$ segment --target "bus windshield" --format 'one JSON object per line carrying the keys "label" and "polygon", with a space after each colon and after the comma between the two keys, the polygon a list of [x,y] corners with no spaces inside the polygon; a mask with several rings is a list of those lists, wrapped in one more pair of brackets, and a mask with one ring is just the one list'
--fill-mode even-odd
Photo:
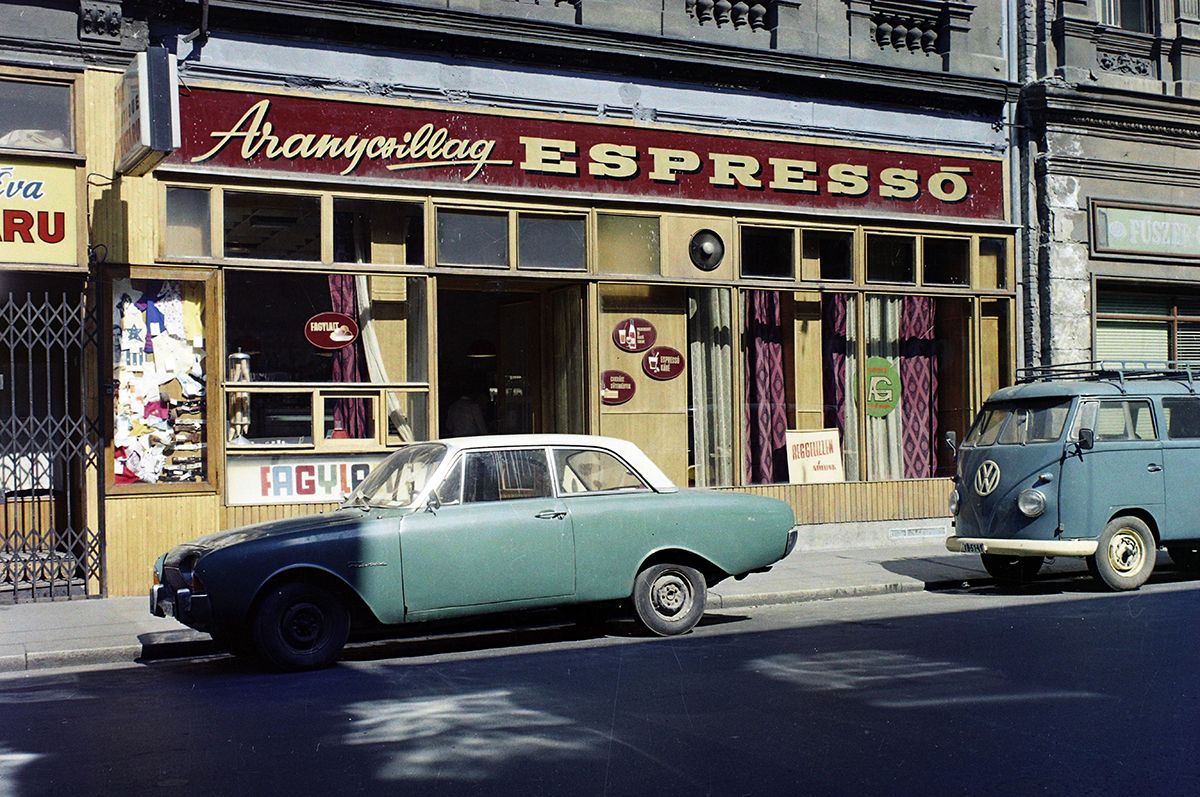
{"label": "bus windshield", "polygon": [[1020,445],[1058,441],[1061,435],[1072,403],[1069,398],[984,406],[963,442],[963,446]]}

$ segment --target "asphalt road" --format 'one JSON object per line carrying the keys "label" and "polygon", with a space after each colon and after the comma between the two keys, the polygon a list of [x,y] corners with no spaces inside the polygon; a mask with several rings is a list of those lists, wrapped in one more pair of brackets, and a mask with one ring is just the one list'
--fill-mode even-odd
{"label": "asphalt road", "polygon": [[137,794],[686,795],[1088,795],[1200,794],[1200,582],[1156,581],[1135,594],[1101,595],[1086,578],[1040,584],[1036,594],[1009,595],[987,588],[958,592],[909,594],[712,613],[692,635],[667,641],[641,638],[626,624],[609,625],[602,636],[587,636],[572,628],[534,627],[375,643],[329,671],[277,676],[228,657],[117,667],[17,673],[0,678],[0,796]]}

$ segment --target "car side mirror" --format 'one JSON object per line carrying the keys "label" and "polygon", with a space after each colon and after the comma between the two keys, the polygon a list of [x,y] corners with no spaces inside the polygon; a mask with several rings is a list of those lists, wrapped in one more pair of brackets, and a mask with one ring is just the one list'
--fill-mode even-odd
{"label": "car side mirror", "polygon": [[424,511],[436,515],[437,510],[441,508],[441,504],[440,500],[435,492],[431,492],[425,504]]}
{"label": "car side mirror", "polygon": [[952,431],[946,431],[944,435],[944,442],[951,451],[953,455],[957,456],[957,439],[956,432]]}
{"label": "car side mirror", "polygon": [[1079,431],[1078,445],[1081,450],[1089,450],[1093,448],[1095,443],[1095,433],[1093,429],[1087,428],[1081,428]]}

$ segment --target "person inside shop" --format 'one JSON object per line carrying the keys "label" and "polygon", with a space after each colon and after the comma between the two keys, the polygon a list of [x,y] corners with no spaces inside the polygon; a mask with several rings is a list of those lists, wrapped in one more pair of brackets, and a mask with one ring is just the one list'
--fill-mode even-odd
{"label": "person inside shop", "polygon": [[468,385],[454,402],[449,405],[446,414],[446,435],[452,437],[479,435],[485,435],[490,433],[479,398],[486,392],[480,385]]}

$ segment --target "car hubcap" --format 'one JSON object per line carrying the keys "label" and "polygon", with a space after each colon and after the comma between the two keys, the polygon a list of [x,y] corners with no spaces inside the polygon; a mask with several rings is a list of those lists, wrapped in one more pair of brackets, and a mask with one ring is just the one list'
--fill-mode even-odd
{"label": "car hubcap", "polygon": [[691,607],[693,600],[693,596],[690,583],[679,573],[668,571],[659,576],[654,583],[651,590],[651,598],[656,613],[667,619],[676,619],[687,614]]}
{"label": "car hubcap", "polygon": [[291,606],[285,613],[281,625],[285,641],[292,647],[298,649],[311,649],[319,640],[323,632],[324,617],[319,607],[310,603],[302,603]]}
{"label": "car hubcap", "polygon": [[1116,572],[1123,574],[1129,574],[1139,569],[1145,554],[1140,536],[1128,529],[1121,529],[1111,539],[1108,548],[1108,555],[1109,563]]}

